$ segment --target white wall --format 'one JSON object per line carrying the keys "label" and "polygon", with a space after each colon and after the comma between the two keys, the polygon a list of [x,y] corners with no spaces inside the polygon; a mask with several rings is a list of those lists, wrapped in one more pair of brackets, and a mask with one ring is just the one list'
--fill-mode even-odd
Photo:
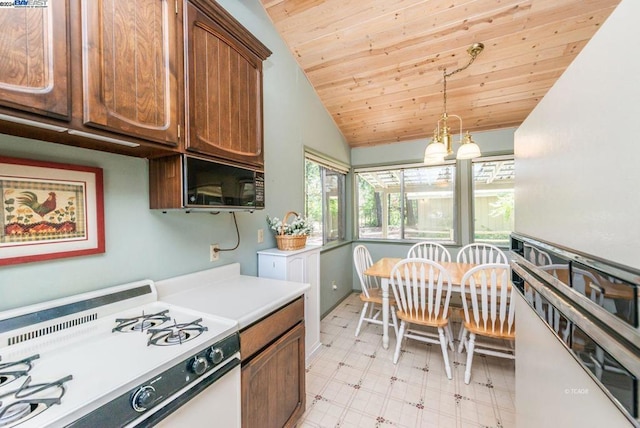
{"label": "white wall", "polygon": [[[566,428],[591,427],[621,428],[632,427],[629,422],[553,334],[536,313],[530,308],[520,294],[516,302],[516,323],[517,327],[516,360],[516,427],[521,428],[564,427]],[[526,352],[522,352],[522,337],[526,337]]]}
{"label": "white wall", "polygon": [[[266,208],[263,212],[237,214],[242,243],[237,250],[221,253],[219,262],[209,263],[208,252],[209,243],[218,243],[225,249],[236,245],[236,236],[231,214],[177,213],[173,212],[165,214],[148,209],[148,162],[144,159],[133,158],[9,136],[0,134],[0,155],[96,166],[104,169],[106,254],[0,267],[0,311],[7,309],[145,278],[156,280],[240,261],[243,274],[254,275],[258,272],[256,250],[275,246],[275,240],[267,228],[265,215],[282,215],[290,210],[302,211],[304,207],[304,169],[303,146],[307,145],[346,163],[351,160],[348,146],[269,20],[258,0],[222,0],[218,2],[274,52],[264,63],[264,123],[265,145]],[[350,286],[352,277],[348,257],[336,258],[348,268],[348,274],[336,268],[322,280],[321,289],[330,288],[332,280]],[[257,245],[257,231],[265,228],[265,242]],[[328,294],[327,299],[339,299],[338,293]]]}
{"label": "white wall", "polygon": [[[623,0],[566,71],[515,133],[516,182],[515,187],[515,230],[521,233],[636,268],[640,267],[640,223],[637,217],[640,210],[640,199],[636,187],[640,180],[640,169],[636,166],[640,156],[640,144],[635,140],[640,131],[639,113],[640,87],[637,80],[640,75],[640,62],[633,45],[640,37],[636,18],[640,15],[640,3],[636,0]],[[516,316],[518,331],[516,339],[516,423],[519,428],[547,426],[594,426],[625,427],[631,425],[528,306],[519,299]]]}
{"label": "white wall", "polygon": [[634,45],[640,38],[637,19],[640,15],[640,3],[636,0],[623,0],[613,13],[553,87],[515,133],[515,153],[516,159],[515,228],[518,232],[636,268],[640,268],[640,195],[638,191],[640,180],[640,143],[638,139],[640,132],[640,59]]}

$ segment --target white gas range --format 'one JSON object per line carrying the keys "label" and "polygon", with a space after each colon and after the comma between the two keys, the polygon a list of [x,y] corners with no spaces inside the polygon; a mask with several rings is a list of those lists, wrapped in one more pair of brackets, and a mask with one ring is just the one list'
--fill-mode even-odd
{"label": "white gas range", "polygon": [[216,390],[216,396],[209,399],[207,404],[219,405],[229,419],[229,426],[240,426],[240,378],[239,339],[237,322],[158,301],[154,282],[146,280],[0,313],[0,427],[97,427],[149,426],[162,423],[182,424],[181,414],[187,416],[190,426],[205,425],[205,415],[196,414],[187,403]]}

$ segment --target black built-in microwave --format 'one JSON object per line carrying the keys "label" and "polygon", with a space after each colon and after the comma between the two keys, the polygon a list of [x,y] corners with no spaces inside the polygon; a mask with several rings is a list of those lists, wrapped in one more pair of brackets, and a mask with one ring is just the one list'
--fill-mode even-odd
{"label": "black built-in microwave", "polygon": [[182,160],[183,164],[183,184],[184,188],[183,195],[185,208],[222,210],[263,209],[265,205],[264,188],[264,173],[256,170],[184,155]]}

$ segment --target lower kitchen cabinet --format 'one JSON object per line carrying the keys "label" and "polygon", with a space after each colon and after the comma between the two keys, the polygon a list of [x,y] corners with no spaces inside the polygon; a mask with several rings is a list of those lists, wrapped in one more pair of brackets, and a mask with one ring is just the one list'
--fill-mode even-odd
{"label": "lower kitchen cabinet", "polygon": [[301,298],[276,311],[262,320],[240,331],[242,363],[242,387],[242,428],[277,428],[294,426],[305,410],[305,345],[304,300]]}

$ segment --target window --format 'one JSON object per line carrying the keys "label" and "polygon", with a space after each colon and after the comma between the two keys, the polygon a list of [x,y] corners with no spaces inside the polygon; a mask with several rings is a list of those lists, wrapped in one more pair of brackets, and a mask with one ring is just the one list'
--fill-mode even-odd
{"label": "window", "polygon": [[364,169],[356,171],[357,192],[358,232],[358,239],[425,239],[444,242],[454,242],[456,230],[455,176],[456,168],[454,163],[436,166],[424,167],[406,167],[394,169],[385,169],[379,168],[368,170]]}
{"label": "window", "polygon": [[486,158],[473,162],[473,218],[474,242],[488,243],[501,246],[508,246],[510,234],[514,227],[514,161],[512,157],[497,157],[493,158]]}
{"label": "window", "polygon": [[345,183],[348,167],[322,157],[316,154],[306,153],[305,158],[305,216],[313,225],[313,233],[308,239],[308,243],[322,245],[335,241],[345,240],[346,210]]}

